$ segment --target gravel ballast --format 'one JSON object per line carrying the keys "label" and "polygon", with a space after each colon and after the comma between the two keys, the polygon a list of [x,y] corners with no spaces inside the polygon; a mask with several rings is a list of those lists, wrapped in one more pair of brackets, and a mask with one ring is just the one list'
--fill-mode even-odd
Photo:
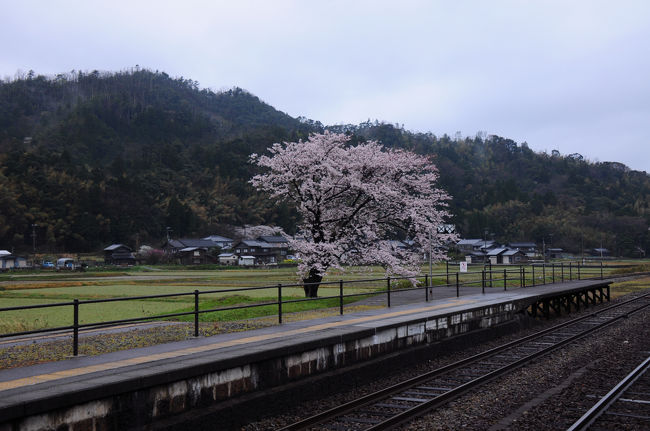
{"label": "gravel ballast", "polygon": [[[640,362],[640,358],[649,351],[650,328],[644,323],[650,316],[650,311],[642,311],[592,336],[560,349],[531,364],[523,367],[504,377],[488,383],[475,392],[461,397],[439,410],[403,426],[402,430],[549,430],[566,429],[597,401],[595,397],[603,395]],[[593,306],[585,311],[544,322],[535,328],[479,345],[463,351],[428,361],[412,368],[357,387],[351,390],[305,402],[290,409],[284,414],[251,423],[241,429],[249,431],[274,429],[351,400],[363,394],[370,393],[411,377],[483,351],[505,342],[596,310]]]}

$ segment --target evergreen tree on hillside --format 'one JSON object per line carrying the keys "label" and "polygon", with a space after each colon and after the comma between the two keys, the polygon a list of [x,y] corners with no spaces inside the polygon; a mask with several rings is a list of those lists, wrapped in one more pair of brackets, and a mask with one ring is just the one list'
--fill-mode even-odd
{"label": "evergreen tree on hillside", "polygon": [[99,249],[112,242],[160,244],[171,222],[177,235],[200,236],[215,233],[224,225],[272,224],[292,233],[297,225],[297,212],[287,204],[279,205],[251,187],[247,180],[260,171],[248,162],[250,153],[263,154],[273,143],[298,141],[325,129],[349,135],[351,145],[375,139],[388,148],[398,148],[433,156],[440,173],[439,186],[455,198],[448,203],[451,216],[463,237],[481,237],[486,229],[500,241],[553,239],[553,245],[572,251],[604,245],[615,253],[631,256],[650,251],[650,179],[646,173],[629,170],[619,162],[591,163],[579,154],[538,153],[509,139],[482,134],[469,138],[407,132],[402,126],[370,121],[361,124],[326,127],[314,120],[290,118],[241,88],[218,92],[201,89],[196,81],[138,67],[118,73],[72,71],[49,78],[30,71],[20,78],[0,83],[0,249],[31,250],[31,224],[38,224],[37,243],[41,251],[90,251]]}

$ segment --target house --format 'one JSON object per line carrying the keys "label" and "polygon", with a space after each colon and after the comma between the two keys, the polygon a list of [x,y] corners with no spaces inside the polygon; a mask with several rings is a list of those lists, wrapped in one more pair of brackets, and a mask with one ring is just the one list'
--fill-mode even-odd
{"label": "house", "polygon": [[277,244],[288,247],[288,240],[282,236],[280,235],[274,235],[272,236],[260,236],[256,238],[259,241],[265,242],[273,244]]}
{"label": "house", "polygon": [[175,256],[180,262],[180,263],[184,265],[203,264],[212,263],[213,259],[209,256],[207,248],[199,247],[185,247],[177,252]]}
{"label": "house", "polygon": [[222,253],[218,255],[218,260],[219,264],[226,265],[238,265],[239,259],[237,255],[233,253]]}
{"label": "house", "polygon": [[562,248],[547,248],[546,251],[548,258],[553,259],[557,258],[561,258],[564,251]]}
{"label": "house", "polygon": [[492,264],[517,264],[527,262],[528,258],[524,252],[520,250],[512,249],[508,247],[500,247],[488,251],[487,255],[489,260]]}
{"label": "house", "polygon": [[457,242],[456,245],[460,252],[465,253],[470,253],[476,251],[489,250],[498,247],[498,245],[495,241],[491,240],[477,239],[464,239]]}
{"label": "house", "polygon": [[530,258],[536,257],[538,253],[536,244],[533,242],[515,242],[508,244],[508,247],[515,250],[520,250]]}
{"label": "house", "polygon": [[216,244],[215,245],[223,250],[228,250],[232,248],[233,243],[233,239],[217,235],[213,235],[203,238],[203,240],[206,240],[211,241]]}
{"label": "house", "polygon": [[465,255],[465,260],[470,263],[483,263],[488,261],[488,251],[499,248],[499,244],[492,240],[476,239],[464,239],[457,242],[456,245],[459,251]]}
{"label": "house", "polygon": [[487,255],[481,251],[473,251],[465,255],[465,258],[466,262],[471,263],[483,263],[487,262]]}
{"label": "house", "polygon": [[209,240],[201,239],[195,239],[184,238],[180,239],[171,239],[163,245],[163,249],[165,254],[173,256],[180,252],[183,248],[192,247],[202,248],[206,250],[212,249],[216,247],[215,242]]}
{"label": "house", "polygon": [[[282,237],[261,236],[256,239],[244,239],[240,241],[233,246],[234,253],[242,257],[254,256],[256,265],[275,264],[284,260],[288,252],[288,241]],[[269,239],[269,241],[264,240]]]}
{"label": "house", "polygon": [[112,244],[104,249],[104,263],[111,265],[134,265],[136,261],[135,257],[131,248],[123,244]]}
{"label": "house", "polygon": [[0,271],[4,271],[8,269],[19,268],[24,268],[27,266],[27,262],[25,258],[16,256],[10,252],[6,250],[0,250]]}
{"label": "house", "polygon": [[180,239],[171,239],[162,246],[165,254],[171,261],[175,261],[181,264],[187,265],[192,264],[201,264],[210,263],[216,260],[209,254],[212,250],[218,247],[215,242],[203,239],[193,239],[184,238]]}
{"label": "house", "polygon": [[504,263],[503,260],[503,253],[505,253],[508,249],[504,247],[500,247],[498,248],[492,249],[487,252],[487,256],[491,264],[500,264]]}
{"label": "house", "polygon": [[480,239],[462,239],[456,243],[456,245],[460,252],[466,253],[470,253],[473,251],[475,251],[477,246],[480,248],[479,242],[480,244],[484,241]]}
{"label": "house", "polygon": [[289,241],[284,237],[280,235],[275,235],[273,236],[261,236],[257,237],[257,240],[271,244],[272,248],[274,248],[279,251],[279,256],[278,261],[285,260],[289,250]]}
{"label": "house", "polygon": [[509,248],[502,254],[502,264],[522,264],[528,262],[529,257],[526,253],[521,250]]}
{"label": "house", "polygon": [[602,257],[606,257],[610,256],[611,253],[610,250],[609,250],[605,248],[594,248],[591,253],[594,256]]}

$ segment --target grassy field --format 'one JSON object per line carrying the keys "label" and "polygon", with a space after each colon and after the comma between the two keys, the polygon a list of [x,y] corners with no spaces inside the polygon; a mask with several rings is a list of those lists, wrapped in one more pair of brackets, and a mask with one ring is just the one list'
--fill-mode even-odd
{"label": "grassy field", "polygon": [[[3,274],[0,278],[0,308],[7,307],[69,302],[74,299],[87,300],[181,293],[217,291],[200,295],[200,310],[277,301],[277,283],[286,286],[299,283],[294,268],[194,270],[136,267],[134,268],[82,273],[65,273],[43,272]],[[194,295],[93,304],[83,304],[80,308],[80,323],[88,323],[193,311]],[[5,333],[68,325],[72,325],[72,306],[0,312],[0,332]],[[322,285],[319,290],[319,297],[336,296],[339,292],[338,280],[345,280],[344,294],[369,294],[386,288],[386,281],[365,282],[360,280],[384,278],[384,270],[379,267],[353,267],[345,271],[331,271],[324,281],[337,283]],[[201,321],[223,321],[277,314],[277,304],[255,308],[201,314]],[[303,311],[316,308],[338,306],[338,299],[326,299],[315,302],[290,304],[283,305],[283,312]],[[460,283],[474,282],[478,290],[481,286],[481,267],[472,266],[469,274],[460,274]],[[283,301],[304,298],[304,293],[301,287],[282,287]],[[520,281],[517,267],[507,275],[509,286],[518,286]],[[237,292],[224,292],[230,289],[264,286],[270,288]],[[493,285],[502,286],[503,280],[501,270],[493,275]],[[448,283],[445,274],[433,278],[433,286]],[[457,265],[450,265],[449,283],[454,284]],[[531,267],[526,267],[527,286],[533,283]],[[438,264],[433,269],[434,274],[444,273],[447,266]],[[542,283],[542,273],[537,267],[535,275],[535,284]],[[407,287],[406,281],[393,281],[392,288]],[[547,268],[545,272],[547,283],[552,281],[552,272]],[[600,275],[600,269],[591,269],[588,276]],[[605,266],[604,275],[614,271],[622,271]],[[561,278],[560,268],[555,269],[556,282]],[[565,279],[569,279],[569,269],[565,268]],[[429,272],[427,266],[422,268],[423,272]],[[573,267],[573,278],[577,275]]]}
{"label": "grassy field", "polygon": [[[3,275],[0,285],[0,307],[10,307],[69,302],[74,299],[89,300],[183,293],[216,291],[200,295],[200,309],[204,310],[277,301],[277,284],[281,283],[286,286],[299,283],[294,268],[277,268],[273,269],[193,270],[125,271],[74,273],[56,273],[52,272]],[[193,311],[194,295],[80,305],[79,320],[80,324]],[[0,332],[4,333],[71,325],[73,309],[69,306],[0,312]],[[201,321],[223,321],[277,314],[277,305],[200,314]],[[349,281],[381,278],[384,273],[380,267],[359,267],[345,272],[333,271],[325,281]],[[316,302],[289,304],[284,304],[283,312],[291,312],[317,308],[338,306],[338,299],[324,299]],[[357,294],[370,293],[386,286],[383,282],[360,282],[345,286],[345,294]],[[282,288],[282,297],[284,301],[303,298],[305,294],[300,286]],[[339,295],[339,282],[335,284],[323,284],[319,290],[319,296],[323,297]],[[239,292],[228,292],[226,290],[265,286],[269,288]],[[188,320],[190,316],[175,319]]]}
{"label": "grassy field", "polygon": [[642,277],[627,281],[612,283],[610,290],[610,294],[613,299],[627,294],[636,292],[650,288],[650,277]]}

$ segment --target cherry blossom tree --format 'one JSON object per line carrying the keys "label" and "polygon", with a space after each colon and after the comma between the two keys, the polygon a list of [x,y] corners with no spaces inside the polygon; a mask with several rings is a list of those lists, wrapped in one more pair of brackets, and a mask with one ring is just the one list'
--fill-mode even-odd
{"label": "cherry blossom tree", "polygon": [[[268,171],[252,178],[251,183],[259,190],[267,192],[274,199],[289,201],[295,205],[301,217],[298,228],[299,235],[289,242],[301,259],[298,270],[307,297],[315,297],[320,283],[328,268],[341,268],[345,264],[382,264],[386,269],[387,275],[396,274],[411,277],[418,274],[423,254],[431,250],[435,261],[444,258],[440,245],[451,236],[438,234],[437,229],[448,215],[445,208],[450,197],[436,186],[438,176],[437,169],[428,158],[405,150],[387,149],[374,140],[350,146],[350,138],[342,133],[312,134],[306,141],[277,143],[268,149],[270,155],[251,155],[251,162]],[[394,239],[399,233],[412,241],[412,246],[407,249],[393,247]]]}

